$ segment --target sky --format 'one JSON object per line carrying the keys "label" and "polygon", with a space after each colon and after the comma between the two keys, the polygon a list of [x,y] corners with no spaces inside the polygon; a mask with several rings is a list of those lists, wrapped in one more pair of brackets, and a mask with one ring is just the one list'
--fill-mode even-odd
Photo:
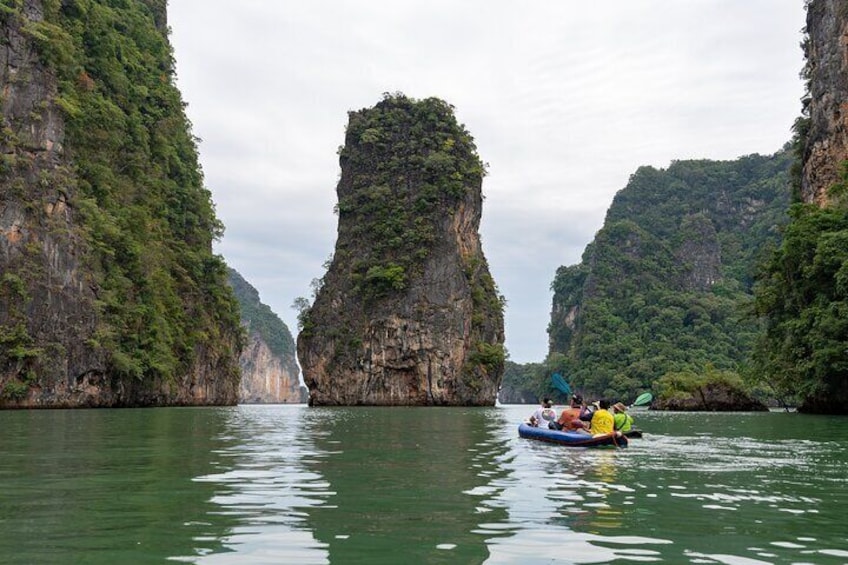
{"label": "sky", "polygon": [[322,276],[334,249],[338,217],[333,212],[339,175],[337,148],[343,144],[348,112],[374,106],[385,92],[401,92],[413,98],[439,97],[454,106],[457,118],[474,137],[481,159],[489,165],[483,188],[482,245],[495,281],[506,300],[506,348],[515,363],[541,362],[547,354],[553,279],[558,266],[576,264],[602,224],[613,198],[639,166],[668,167],[672,161],[691,159],[727,160],[754,153],[773,154],[792,138],[791,126],[801,110],[803,54],[799,46],[805,22],[804,0],[640,0],[592,2],[569,0],[374,0],[355,2],[348,0],[169,0],[169,22],[178,80],[199,147],[205,180],[227,232],[215,249],[251,283],[296,336],[295,297],[312,298],[311,281]]}

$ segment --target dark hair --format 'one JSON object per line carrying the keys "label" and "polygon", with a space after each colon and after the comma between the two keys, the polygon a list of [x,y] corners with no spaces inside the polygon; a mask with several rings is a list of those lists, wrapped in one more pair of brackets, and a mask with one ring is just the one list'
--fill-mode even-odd
{"label": "dark hair", "polygon": [[609,400],[605,399],[603,399],[599,400],[600,409],[608,409],[610,405]]}
{"label": "dark hair", "polygon": [[544,398],[543,399],[543,403],[545,406],[546,407],[550,407],[552,404],[552,402],[550,398],[546,397]]}
{"label": "dark hair", "polygon": [[572,395],[572,401],[577,404],[581,404],[583,403],[583,399],[581,395],[577,394],[573,394],[575,395]]}

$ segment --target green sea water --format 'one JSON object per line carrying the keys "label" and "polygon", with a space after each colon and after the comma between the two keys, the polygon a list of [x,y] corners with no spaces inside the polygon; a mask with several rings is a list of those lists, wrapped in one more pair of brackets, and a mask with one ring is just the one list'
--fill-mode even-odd
{"label": "green sea water", "polygon": [[646,435],[626,449],[574,449],[517,438],[517,426],[535,407],[455,408],[309,408],[305,406],[243,406],[227,408],[13,411],[0,413],[0,563],[57,563],[384,564],[713,563],[733,565],[782,564],[848,564],[848,418],[778,413],[740,414],[633,413]]}

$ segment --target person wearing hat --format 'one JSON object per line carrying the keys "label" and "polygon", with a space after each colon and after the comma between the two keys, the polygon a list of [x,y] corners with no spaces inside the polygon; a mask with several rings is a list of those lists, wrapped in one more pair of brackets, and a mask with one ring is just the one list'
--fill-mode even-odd
{"label": "person wearing hat", "polygon": [[530,417],[528,422],[531,426],[549,429],[551,423],[555,423],[557,419],[557,413],[552,407],[552,402],[550,398],[544,397],[539,407]]}
{"label": "person wearing hat", "polygon": [[583,402],[582,396],[578,394],[572,395],[569,407],[562,410],[559,418],[556,423],[556,428],[565,431],[585,430],[585,425],[580,419],[580,415]]}
{"label": "person wearing hat", "polygon": [[614,428],[619,431],[626,432],[631,430],[634,421],[631,415],[626,413],[626,407],[622,402],[618,402],[612,406],[614,418]]}

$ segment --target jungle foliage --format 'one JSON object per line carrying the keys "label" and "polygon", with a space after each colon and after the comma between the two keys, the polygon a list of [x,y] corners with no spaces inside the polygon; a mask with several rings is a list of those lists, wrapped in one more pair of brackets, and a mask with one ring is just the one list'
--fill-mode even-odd
{"label": "jungle foliage", "polygon": [[[400,93],[385,93],[377,105],[349,113],[344,145],[338,149],[341,174],[337,189],[338,239],[325,275],[313,287],[315,300],[312,306],[302,297],[295,301],[300,329],[299,343],[307,343],[314,338],[332,340],[334,344],[333,365],[358,364],[357,356],[362,356],[362,336],[357,334],[369,320],[402,313],[404,317],[441,323],[445,305],[471,298],[467,349],[457,379],[472,397],[502,375],[505,352],[502,343],[504,301],[491,276],[477,238],[482,202],[482,181],[486,171],[470,133],[456,119],[453,106],[438,98],[415,99]],[[465,328],[440,328],[436,331],[465,333]],[[429,284],[428,278],[438,280],[439,284]]]}
{"label": "jungle foliage", "polygon": [[790,194],[790,154],[786,149],[772,156],[749,155],[734,161],[676,161],[666,171],[643,166],[631,177],[627,186],[615,196],[602,228],[587,248],[579,265],[560,267],[551,286],[554,293],[552,318],[549,328],[551,353],[563,354],[572,385],[590,395],[629,400],[667,373],[703,374],[708,366],[720,371],[745,372],[760,327],[753,313],[752,290],[762,250],[778,245]]}
{"label": "jungle foliage", "polygon": [[500,402],[507,404],[538,403],[545,397],[551,398],[556,404],[567,404],[570,400],[552,384],[551,375],[558,372],[567,381],[571,380],[567,361],[562,354],[552,354],[547,357],[544,362],[519,364],[509,360],[505,361],[503,382],[499,397]]}
{"label": "jungle foliage", "polygon": [[351,233],[340,234],[341,247],[335,253],[340,260],[347,253],[356,253],[351,266],[354,290],[367,300],[402,292],[417,273],[434,247],[439,223],[466,198],[468,187],[479,187],[485,172],[472,138],[464,126],[457,122],[451,105],[437,98],[415,100],[400,93],[388,94],[374,107],[350,113],[345,146],[339,149],[343,177],[352,179],[351,186],[340,186],[337,209],[341,225],[348,226]]}
{"label": "jungle foliage", "polygon": [[802,398],[801,411],[844,413],[848,401],[848,199],[848,174],[846,180],[831,189],[832,204],[821,208],[813,204],[795,203],[790,210],[791,221],[786,229],[782,245],[774,251],[763,271],[756,290],[756,309],[766,322],[766,330],[756,349],[756,366],[762,379],[778,389],[782,395]]}
{"label": "jungle foliage", "polygon": [[15,18],[37,47],[41,62],[54,72],[58,82],[58,94],[52,102],[65,115],[65,154],[74,167],[65,180],[80,233],[91,252],[88,256],[100,325],[91,345],[105,351],[110,375],[139,379],[168,379],[187,373],[199,354],[237,358],[239,323],[237,304],[226,281],[226,267],[221,257],[212,253],[212,241],[221,236],[224,228],[216,217],[210,193],[204,186],[195,143],[179,92],[174,83],[174,58],[164,30],[164,3],[160,1],[45,0],[43,21],[28,20],[21,2],[5,0],[3,18]]}
{"label": "jungle foliage", "polygon": [[811,91],[815,79],[812,48],[813,43],[806,34],[802,46],[807,60],[801,74],[805,82],[805,94],[802,100],[802,113],[795,121],[793,145],[795,156],[792,172],[794,202],[789,211],[791,218],[782,242],[761,270],[755,290],[757,313],[764,319],[765,330],[758,341],[754,357],[755,373],[761,383],[775,389],[780,397],[800,400],[799,411],[845,414],[848,406],[848,162],[842,162],[841,180],[827,190],[828,203],[824,207],[802,202],[801,187],[802,168],[812,146]]}
{"label": "jungle foliage", "polygon": [[765,402],[774,399],[774,389],[754,385],[741,377],[737,372],[717,370],[708,363],[699,373],[687,370],[679,372],[667,372],[654,383],[653,388],[656,392],[652,405],[661,409],[680,410],[702,410],[719,411],[738,410],[761,411],[767,410]]}
{"label": "jungle foliage", "polygon": [[268,346],[272,353],[282,358],[291,359],[294,363],[295,355],[295,343],[288,327],[269,306],[261,302],[258,291],[237,272],[233,268],[228,268],[229,283],[233,290],[240,307],[242,323],[248,332],[256,332]]}

